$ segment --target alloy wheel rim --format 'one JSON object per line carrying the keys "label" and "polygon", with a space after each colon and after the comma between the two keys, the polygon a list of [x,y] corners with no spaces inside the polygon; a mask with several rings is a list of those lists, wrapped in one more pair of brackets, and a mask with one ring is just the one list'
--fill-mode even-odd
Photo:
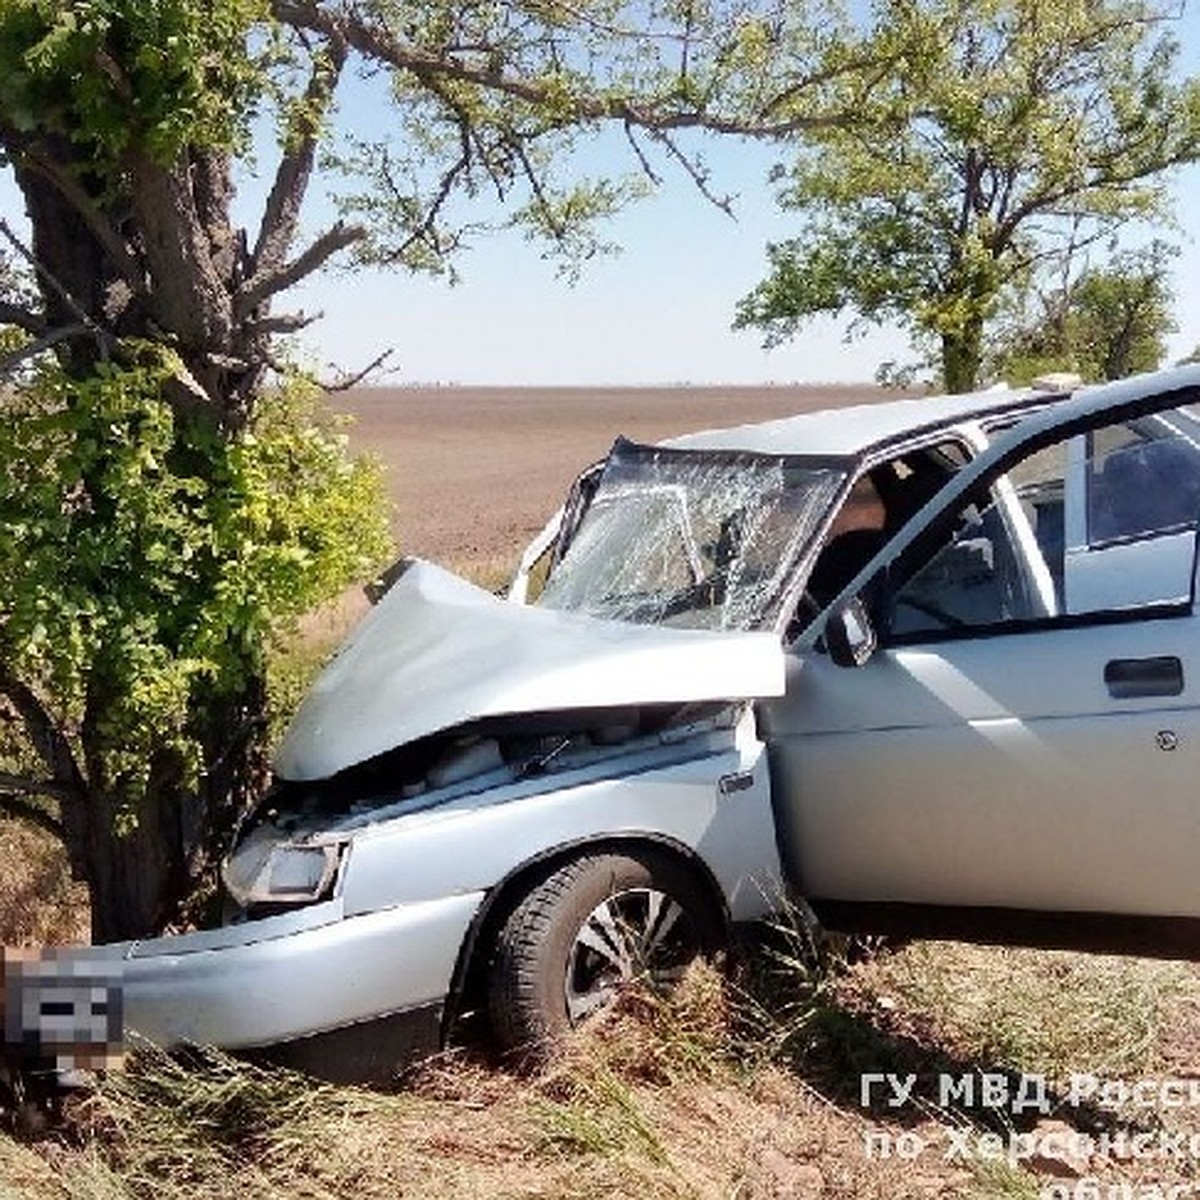
{"label": "alloy wheel rim", "polygon": [[669,895],[655,888],[632,888],[615,894],[598,903],[579,928],[568,955],[565,980],[565,998],[568,1019],[573,1026],[612,1001],[622,987],[637,979],[662,987],[677,981],[700,948],[693,923],[682,906]]}

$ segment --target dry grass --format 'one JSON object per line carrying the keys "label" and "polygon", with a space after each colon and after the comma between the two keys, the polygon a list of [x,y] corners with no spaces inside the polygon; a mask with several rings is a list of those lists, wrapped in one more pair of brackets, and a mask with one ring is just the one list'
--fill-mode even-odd
{"label": "dry grass", "polygon": [[90,935],[85,886],[72,880],[65,854],[60,844],[43,831],[0,817],[0,946],[23,946],[53,944],[86,943]]}
{"label": "dry grass", "polygon": [[[185,1065],[150,1048],[139,1048],[127,1070],[72,1107],[63,1134],[28,1147],[0,1136],[0,1196],[32,1200],[207,1200],[463,1198],[673,1198],[763,1200],[787,1197],[1033,1199],[1052,1178],[1001,1162],[946,1162],[946,1128],[969,1118],[929,1107],[873,1112],[858,1104],[858,1071],[900,1069],[895,1045],[907,1046],[909,1068],[926,1078],[943,1069],[1005,1071],[1014,1063],[990,1050],[996,1028],[1042,1022],[1057,1031],[1047,1048],[1031,1042],[1022,1069],[1041,1072],[1056,1060],[1058,1039],[1080,1053],[1072,1068],[1122,1063],[1146,1077],[1172,1064],[1171,1048],[1197,994],[1190,970],[1141,962],[919,944],[855,966],[792,959],[794,974],[756,972],[751,997],[708,967],[692,970],[679,992],[664,998],[637,991],[570,1039],[550,1065],[526,1076],[459,1052],[434,1060],[394,1093],[334,1087],[208,1052]],[[865,1152],[867,1134],[918,1133],[928,1146],[914,1161],[872,1159]],[[1159,1164],[1095,1164],[1097,1176],[1148,1188]],[[1155,994],[1123,1037],[1120,1015],[1132,985],[1136,996]],[[985,984],[997,988],[986,1004],[978,997]]]}
{"label": "dry grass", "polygon": [[881,955],[845,980],[837,996],[848,1011],[867,1013],[890,1029],[942,1048],[959,1059],[989,1063],[1000,1068],[1063,1080],[1073,1072],[1116,1078],[1137,1076],[1151,1069],[1160,1056],[1162,1031],[1183,1013],[1187,999],[1196,993],[1196,972],[1183,964],[1125,957],[938,943],[915,943],[899,955]]}
{"label": "dry grass", "polygon": [[143,1047],[125,1073],[111,1078],[70,1116],[76,1144],[42,1143],[39,1154],[55,1171],[53,1185],[30,1160],[31,1197],[65,1196],[77,1200],[257,1200],[283,1196],[312,1198],[483,1197],[775,1197],[820,1194],[845,1197],[919,1195],[881,1179],[872,1184],[870,1167],[846,1152],[858,1135],[859,1117],[841,1113],[776,1066],[760,1062],[747,1072],[734,1034],[725,984],[710,967],[693,971],[677,995],[664,1000],[640,993],[572,1039],[549,1067],[529,1077],[452,1056],[433,1062],[403,1091],[389,1094],[321,1085],[286,1072],[261,1070],[214,1053],[183,1066],[159,1052]]}

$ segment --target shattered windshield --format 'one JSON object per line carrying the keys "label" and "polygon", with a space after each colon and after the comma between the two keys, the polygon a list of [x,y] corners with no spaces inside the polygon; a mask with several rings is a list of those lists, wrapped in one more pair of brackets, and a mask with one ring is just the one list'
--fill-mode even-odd
{"label": "shattered windshield", "polygon": [[574,610],[609,619],[720,630],[746,630],[771,627],[777,617],[796,564],[813,537],[846,477],[845,464],[754,454],[637,446],[620,438],[606,462],[593,496],[576,528],[565,530],[566,545],[537,602],[550,608]]}

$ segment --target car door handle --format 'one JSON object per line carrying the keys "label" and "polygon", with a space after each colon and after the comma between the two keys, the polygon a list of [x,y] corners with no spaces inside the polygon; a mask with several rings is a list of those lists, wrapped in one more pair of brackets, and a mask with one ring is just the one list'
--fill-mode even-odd
{"label": "car door handle", "polygon": [[1184,684],[1182,661],[1176,656],[1157,656],[1145,658],[1114,659],[1105,664],[1104,677],[1110,696],[1120,699],[1138,697],[1177,696],[1182,693]]}

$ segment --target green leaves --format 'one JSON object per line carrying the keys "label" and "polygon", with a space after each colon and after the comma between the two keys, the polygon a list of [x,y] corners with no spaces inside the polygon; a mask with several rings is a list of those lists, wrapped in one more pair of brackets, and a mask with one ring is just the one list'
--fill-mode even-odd
{"label": "green leaves", "polygon": [[75,382],[52,368],[29,391],[5,398],[0,433],[0,459],[7,467],[0,482],[0,656],[43,696],[50,698],[60,726],[77,734],[86,720],[102,735],[104,775],[132,804],[149,779],[149,763],[166,750],[178,754],[194,774],[202,769],[200,747],[190,724],[198,699],[237,693],[251,673],[261,672],[267,640],[287,622],[371,571],[390,550],[377,466],[348,456],[344,439],[319,412],[313,393],[298,380],[267,396],[252,430],[230,440],[202,422],[182,422],[159,395],[171,367],[166,357],[149,355],[150,366],[101,366],[92,378]]}
{"label": "green leaves", "polygon": [[895,322],[908,329],[919,348],[937,347],[947,387],[961,391],[978,383],[986,326],[1042,273],[1060,270],[1066,255],[1111,236],[1122,224],[1166,213],[1164,172],[1200,156],[1200,81],[1177,79],[1169,9],[1140,0],[876,0],[871,26],[859,35],[856,52],[867,62],[891,61],[884,74],[872,68],[837,82],[832,103],[846,112],[857,101],[858,119],[821,128],[799,150],[783,181],[780,203],[804,222],[800,236],[769,248],[769,277],[737,307],[736,326],[764,329],[768,343],[789,337],[815,313],[849,311],[865,322]]}
{"label": "green leaves", "polygon": [[1166,352],[1165,337],[1176,328],[1172,313],[1169,261],[1178,251],[1160,240],[1140,249],[1116,253],[1105,266],[1086,269],[1059,290],[1037,298],[1035,314],[1017,313],[997,338],[991,352],[993,373],[1014,383],[1026,383],[1049,371],[1070,370],[1091,381],[1111,380],[1160,367]]}
{"label": "green leaves", "polygon": [[266,85],[263,67],[249,48],[250,32],[269,17],[267,0],[216,0],[202,5],[184,0],[8,0],[0,11],[0,120],[24,130],[51,128],[93,149],[96,169],[107,176],[119,171],[123,155],[134,150],[163,163],[172,163],[186,147],[243,149],[248,141],[248,122]]}

